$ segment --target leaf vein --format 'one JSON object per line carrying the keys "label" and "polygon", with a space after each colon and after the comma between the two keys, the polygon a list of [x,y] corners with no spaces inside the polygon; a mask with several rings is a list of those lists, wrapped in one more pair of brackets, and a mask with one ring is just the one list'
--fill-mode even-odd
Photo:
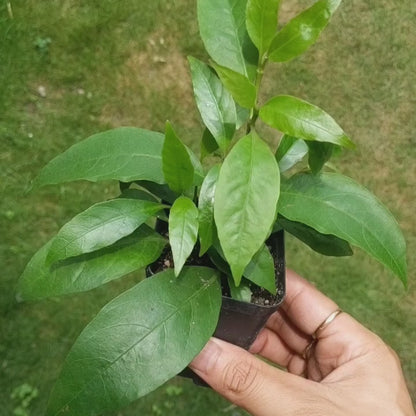
{"label": "leaf vein", "polygon": [[[136,341],[125,351],[116,357],[113,361],[109,361],[109,364],[98,371],[98,376],[102,378],[102,374],[106,373],[113,365],[126,355],[132,350],[141,342],[153,333],[158,328],[165,325],[166,321],[170,320],[177,312],[183,309],[189,305],[193,300],[195,298],[202,295],[205,290],[214,282],[217,276],[215,275],[207,281],[196,291],[189,297],[187,302],[183,302],[179,307],[175,307],[175,310],[169,314],[161,321],[150,331]],[[59,414],[59,413],[77,398],[95,379],[94,375],[91,379],[85,382],[82,387],[75,396],[63,405],[55,415]]]}

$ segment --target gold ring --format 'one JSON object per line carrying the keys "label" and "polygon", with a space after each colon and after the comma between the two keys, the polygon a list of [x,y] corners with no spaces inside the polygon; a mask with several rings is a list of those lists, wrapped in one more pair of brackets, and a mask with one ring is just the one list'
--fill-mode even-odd
{"label": "gold ring", "polygon": [[342,313],[342,310],[338,309],[337,309],[328,316],[318,327],[312,335],[313,340],[317,340],[319,337],[320,333],[331,324],[340,313]]}
{"label": "gold ring", "polygon": [[309,358],[311,351],[318,341],[319,340],[319,336],[325,328],[327,328],[335,319],[341,312],[342,314],[342,310],[338,309],[333,312],[322,322],[311,336],[312,337],[312,341],[308,344],[304,351],[303,350],[302,356],[305,360]]}

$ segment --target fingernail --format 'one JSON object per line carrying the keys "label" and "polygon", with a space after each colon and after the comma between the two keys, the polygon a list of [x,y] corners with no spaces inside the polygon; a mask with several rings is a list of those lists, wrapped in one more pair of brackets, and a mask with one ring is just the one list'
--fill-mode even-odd
{"label": "fingernail", "polygon": [[202,373],[207,374],[214,368],[216,364],[221,353],[221,347],[213,340],[211,338],[203,349],[193,361],[189,365],[191,369],[196,370]]}

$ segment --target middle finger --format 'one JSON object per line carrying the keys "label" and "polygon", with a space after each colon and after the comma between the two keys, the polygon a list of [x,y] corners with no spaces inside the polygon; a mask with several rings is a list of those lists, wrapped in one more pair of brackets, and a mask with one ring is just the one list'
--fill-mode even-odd
{"label": "middle finger", "polygon": [[311,337],[298,329],[292,322],[284,311],[280,309],[270,317],[266,325],[268,329],[276,333],[287,346],[294,352],[299,355],[302,355],[305,349],[311,341]]}

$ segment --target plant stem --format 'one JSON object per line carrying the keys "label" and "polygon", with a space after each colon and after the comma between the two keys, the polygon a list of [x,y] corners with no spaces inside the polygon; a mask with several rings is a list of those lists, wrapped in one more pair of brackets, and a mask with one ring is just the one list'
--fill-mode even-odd
{"label": "plant stem", "polygon": [[268,60],[267,54],[265,54],[261,57],[259,57],[259,61],[256,73],[255,85],[256,89],[256,95],[255,104],[250,113],[250,117],[247,124],[247,135],[253,129],[258,118],[259,112],[259,104],[258,100],[261,84],[264,74],[264,70]]}
{"label": "plant stem", "polygon": [[198,188],[196,185],[194,188],[193,202],[197,205],[198,205]]}

